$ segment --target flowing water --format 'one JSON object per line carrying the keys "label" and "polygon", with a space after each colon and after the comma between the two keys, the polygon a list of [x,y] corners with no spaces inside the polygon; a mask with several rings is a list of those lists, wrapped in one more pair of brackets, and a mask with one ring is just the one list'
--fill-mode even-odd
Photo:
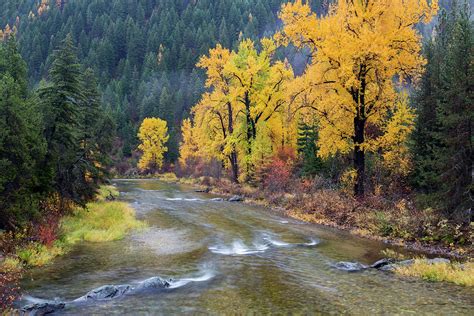
{"label": "flowing water", "polygon": [[34,298],[73,300],[93,289],[106,284],[134,284],[151,277],[158,276],[175,280],[168,289],[123,297],[110,301],[68,306],[57,314],[75,315],[110,314],[147,315],[164,314],[354,314],[407,314],[472,315],[474,308],[474,293],[472,289],[444,283],[432,283],[399,277],[372,269],[354,273],[337,270],[332,266],[339,261],[357,261],[368,264],[382,257],[381,251],[388,246],[381,243],[356,238],[345,233],[284,218],[261,207],[212,200],[214,196],[193,192],[191,187],[165,183],[154,180],[115,181],[122,198],[135,208],[138,217],[148,222],[150,228],[133,234],[121,241],[100,244],[84,243],[46,267],[32,271],[22,285],[26,293]]}

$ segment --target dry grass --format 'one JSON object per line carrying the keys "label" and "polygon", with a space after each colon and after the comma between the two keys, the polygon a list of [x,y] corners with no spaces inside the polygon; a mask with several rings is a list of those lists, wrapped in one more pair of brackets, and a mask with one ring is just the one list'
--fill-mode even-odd
{"label": "dry grass", "polygon": [[96,199],[98,201],[105,201],[109,198],[117,198],[119,195],[119,193],[116,187],[111,185],[107,185],[107,186],[104,185],[99,188],[98,193]]}
{"label": "dry grass", "polygon": [[448,282],[463,286],[474,286],[474,262],[460,263],[435,263],[433,264],[423,259],[417,259],[414,264],[408,266],[396,268],[395,272],[400,275],[421,278],[428,281],[437,282]]}
{"label": "dry grass", "polygon": [[175,173],[171,172],[166,173],[160,174],[159,173],[158,177],[161,181],[172,182],[177,182],[178,180],[178,179]]}
{"label": "dry grass", "polygon": [[7,271],[20,270],[24,267],[44,266],[50,262],[56,257],[66,253],[72,245],[82,241],[95,242],[104,242],[122,239],[130,230],[144,228],[146,224],[136,219],[134,210],[125,203],[116,201],[106,201],[108,197],[116,197],[120,194],[114,186],[102,186],[99,191],[95,202],[89,203],[85,209],[77,207],[71,215],[62,218],[59,222],[58,236],[55,232],[50,243],[41,242],[41,239],[35,238],[39,241],[30,241],[25,232],[12,236],[10,241],[14,246],[0,265],[0,271]]}
{"label": "dry grass", "polygon": [[63,234],[62,240],[68,245],[74,244],[80,241],[99,242],[113,241],[121,239],[131,230],[145,227],[145,224],[136,219],[134,210],[125,203],[121,202],[95,202],[88,205],[86,210],[78,209],[73,216],[66,217],[62,220],[61,227]]}

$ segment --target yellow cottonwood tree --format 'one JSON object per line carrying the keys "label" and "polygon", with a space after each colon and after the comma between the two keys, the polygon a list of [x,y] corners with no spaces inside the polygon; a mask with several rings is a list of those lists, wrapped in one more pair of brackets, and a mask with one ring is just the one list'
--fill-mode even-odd
{"label": "yellow cottonwood tree", "polygon": [[197,135],[195,135],[195,131],[193,128],[192,123],[190,119],[184,119],[182,125],[181,129],[182,137],[182,141],[180,145],[180,156],[179,160],[182,165],[186,165],[191,159],[198,157],[199,151],[199,145],[197,139]]}
{"label": "yellow cottonwood tree", "polygon": [[162,167],[164,156],[168,149],[167,150],[166,144],[169,138],[167,124],[167,122],[159,118],[146,118],[142,123],[139,130],[138,137],[141,143],[138,148],[142,151],[143,154],[138,164],[139,169],[144,170],[154,170]]}
{"label": "yellow cottonwood tree", "polygon": [[[296,125],[290,122],[291,111],[288,110],[289,100],[287,93],[287,84],[293,77],[293,72],[289,63],[272,60],[277,45],[270,39],[262,39],[261,44],[262,49],[258,50],[252,40],[245,40],[241,42],[237,51],[230,51],[219,45],[214,49],[210,50],[209,55],[201,58],[198,66],[205,69],[207,74],[206,86],[210,90],[203,95],[201,100],[193,109],[194,133],[200,140],[200,155],[209,158],[218,158],[227,166],[231,168],[233,180],[237,182],[239,178],[241,169],[244,169],[244,178],[248,178],[252,171],[251,167],[256,159],[261,160],[263,153],[267,155],[279,145],[284,145],[292,141],[296,144]],[[266,133],[259,137],[257,133]],[[259,150],[254,151],[254,147]],[[185,151],[182,156],[186,155]]]}
{"label": "yellow cottonwood tree", "polygon": [[232,78],[223,70],[232,58],[232,52],[218,44],[217,47],[209,51],[209,55],[201,58],[197,66],[206,70],[207,77],[206,86],[211,91],[204,94],[200,102],[192,110],[194,117],[196,133],[195,134],[199,136],[202,149],[200,152],[202,156],[209,158],[216,158],[224,162],[225,166],[230,166],[232,174],[232,180],[238,183],[239,173],[239,165],[237,149],[234,132],[238,113],[238,105],[236,101],[231,98],[230,93]]}
{"label": "yellow cottonwood tree", "polygon": [[[287,84],[293,77],[293,71],[288,62],[274,61],[274,54],[277,47],[273,39],[265,38],[261,40],[261,47],[260,51],[256,49],[254,42],[248,39],[241,42],[237,52],[233,52],[232,57],[224,68],[224,74],[231,79],[230,91],[230,98],[240,105],[239,110],[241,114],[241,134],[240,141],[243,158],[243,164],[245,164],[246,178],[251,178],[253,173],[256,160],[262,161],[260,154],[255,157],[253,147],[278,149],[288,138],[289,132],[285,128],[292,126],[289,122],[281,124],[283,116],[288,114],[289,99],[287,93]],[[259,132],[264,133],[271,133],[265,137],[257,137]],[[272,140],[269,145],[261,144],[263,140]]]}
{"label": "yellow cottonwood tree", "polygon": [[407,176],[411,169],[411,159],[410,150],[408,146],[408,140],[415,127],[415,120],[416,116],[413,109],[409,107],[407,95],[402,94],[394,107],[394,113],[384,125],[382,136],[378,138],[374,147],[379,148],[382,153],[383,163],[387,169],[396,174]]}
{"label": "yellow cottonwood tree", "polygon": [[276,35],[276,40],[285,45],[292,43],[298,47],[310,49],[311,61],[304,74],[293,83],[293,100],[302,108],[308,108],[316,112],[320,121],[320,154],[325,157],[337,152],[348,153],[352,152],[354,156],[354,168],[357,174],[354,189],[355,196],[364,196],[365,164],[365,152],[377,149],[379,133],[369,133],[367,127],[382,132],[386,131],[387,116],[396,109],[398,95],[394,80],[403,85],[409,78],[416,78],[422,71],[425,61],[421,55],[421,39],[415,27],[418,23],[429,22],[438,9],[437,0],[339,0],[331,6],[328,14],[320,17],[311,11],[310,6],[301,0],[283,6],[280,15],[284,25],[282,31]]}

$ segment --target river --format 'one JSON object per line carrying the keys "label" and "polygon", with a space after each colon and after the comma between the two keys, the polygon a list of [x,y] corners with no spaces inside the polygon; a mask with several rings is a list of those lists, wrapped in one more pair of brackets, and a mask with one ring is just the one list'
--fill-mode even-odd
{"label": "river", "polygon": [[387,248],[385,244],[354,237],[346,233],[282,217],[264,208],[245,204],[216,201],[208,194],[194,192],[192,187],[151,180],[116,180],[115,184],[121,193],[121,199],[130,203],[139,218],[149,223],[149,229],[134,233],[120,241],[99,244],[85,243],[78,245],[69,253],[45,267],[32,270],[22,283],[22,287],[27,295],[37,298],[71,300],[105,284],[135,284],[154,276],[175,280],[169,288],[92,304],[69,305],[57,314],[72,315],[126,314],[131,315],[211,314],[327,314],[370,315],[374,314],[431,315],[471,315],[474,310],[474,290],[446,283],[431,283],[419,280],[402,278],[392,274],[371,269],[353,273],[335,269],[334,264],[339,261],[357,261],[367,265],[384,256],[380,252]]}

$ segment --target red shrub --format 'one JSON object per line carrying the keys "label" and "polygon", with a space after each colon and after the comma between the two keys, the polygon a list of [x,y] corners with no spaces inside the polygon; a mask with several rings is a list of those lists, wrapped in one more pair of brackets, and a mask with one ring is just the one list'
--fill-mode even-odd
{"label": "red shrub", "polygon": [[292,150],[289,148],[283,147],[285,148],[280,149],[270,162],[263,169],[263,184],[266,189],[272,192],[280,192],[288,189],[292,180],[292,175],[293,163],[295,159],[295,156]]}
{"label": "red shrub", "polygon": [[46,218],[42,220],[35,230],[34,235],[35,239],[45,245],[49,247],[53,245],[54,241],[58,238],[59,218],[57,214],[49,214]]}
{"label": "red shrub", "polygon": [[291,165],[278,158],[274,158],[273,161],[266,166],[265,175],[263,179],[263,184],[266,189],[272,192],[279,192],[288,189],[290,183],[292,178],[292,169]]}

